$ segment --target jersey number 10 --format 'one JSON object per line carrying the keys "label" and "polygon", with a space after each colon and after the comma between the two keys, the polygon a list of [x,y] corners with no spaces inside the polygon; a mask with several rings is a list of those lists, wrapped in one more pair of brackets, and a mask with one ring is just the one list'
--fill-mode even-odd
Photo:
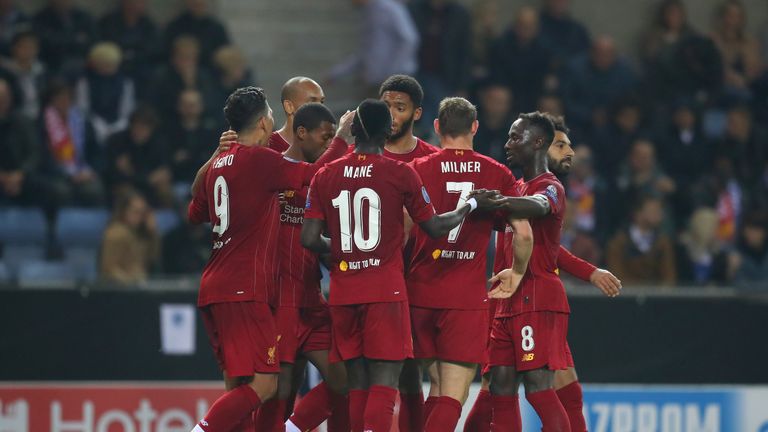
{"label": "jersey number 10", "polygon": [[[381,238],[381,210],[380,206],[381,200],[379,196],[372,188],[361,188],[355,192],[350,206],[351,191],[343,189],[338,196],[332,200],[333,207],[339,209],[340,235],[341,250],[347,254],[353,251],[352,242],[360,251],[367,252],[373,251],[379,245]],[[364,220],[363,207],[364,201],[368,201],[368,213],[367,238],[363,229]]]}

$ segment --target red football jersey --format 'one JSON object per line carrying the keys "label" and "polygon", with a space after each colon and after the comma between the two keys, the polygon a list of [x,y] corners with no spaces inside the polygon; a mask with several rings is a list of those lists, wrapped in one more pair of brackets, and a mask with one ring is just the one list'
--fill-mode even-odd
{"label": "red football jersey", "polygon": [[[495,213],[473,212],[444,238],[433,239],[420,229],[415,229],[415,244],[406,279],[410,304],[427,308],[476,310],[487,308],[486,255],[495,220]],[[435,209],[439,213],[451,211],[464,204],[468,193],[476,189],[500,190],[506,196],[516,196],[515,178],[508,168],[490,158],[470,150],[446,149],[426,157],[415,160],[412,164],[424,183]]]}
{"label": "red football jersey", "polygon": [[280,207],[279,277],[278,289],[273,303],[275,306],[308,307],[316,306],[324,302],[321,292],[320,283],[322,276],[317,255],[301,245],[300,235],[303,222],[308,189],[306,186],[296,190],[292,189],[283,191],[284,201]]}
{"label": "red football jersey", "polygon": [[403,273],[402,245],[403,237],[403,206],[407,209],[413,220],[418,223],[430,219],[434,214],[434,209],[417,173],[406,164],[378,155],[352,153],[334,162],[328,164],[317,173],[312,182],[305,218],[325,219],[328,234],[331,240],[332,258],[329,302],[334,305],[400,301],[406,301],[406,288]]}
{"label": "red football jersey", "polygon": [[268,142],[268,147],[280,153],[284,152],[288,149],[290,145],[278,132],[279,131],[274,131],[270,136]]}
{"label": "red football jersey", "polygon": [[[522,184],[519,190],[521,194],[527,196],[540,195],[547,198],[551,209],[550,214],[544,217],[530,219],[534,242],[533,250],[527,271],[522,280],[519,288],[511,298],[499,302],[496,317],[514,316],[526,312],[541,311],[570,312],[565,290],[558,273],[557,260],[560,247],[560,239],[566,205],[564,189],[553,173],[544,173]],[[511,246],[512,234],[505,234],[504,255],[511,258],[512,244]]]}
{"label": "red football jersey", "polygon": [[189,217],[192,223],[212,222],[213,226],[213,250],[202,276],[198,305],[203,306],[213,303],[240,301],[267,302],[269,293],[273,293],[276,286],[279,212],[279,205],[275,192],[287,189],[297,189],[316,168],[304,162],[296,163],[289,162],[280,154],[268,148],[235,144],[227,151],[222,153],[214,160],[206,174],[204,183],[190,204]]}
{"label": "red football jersey", "polygon": [[[410,152],[404,153],[394,153],[384,149],[383,155],[387,158],[407,163],[419,158],[426,156],[439,151],[440,149],[419,138],[417,138],[416,146]],[[352,153],[355,147],[351,145],[347,153]]]}

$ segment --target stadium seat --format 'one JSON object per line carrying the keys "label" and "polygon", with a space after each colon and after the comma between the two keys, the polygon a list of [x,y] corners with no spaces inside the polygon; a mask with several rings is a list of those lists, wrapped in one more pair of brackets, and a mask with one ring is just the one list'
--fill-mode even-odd
{"label": "stadium seat", "polygon": [[77,279],[84,281],[92,281],[96,280],[98,273],[98,249],[78,247],[65,248],[64,255],[64,261],[72,268]]}
{"label": "stadium seat", "polygon": [[0,243],[7,245],[41,245],[45,243],[46,224],[44,215],[41,209],[13,207],[4,207],[0,209]]}
{"label": "stadium seat", "polygon": [[44,259],[45,255],[45,248],[42,246],[26,245],[25,246],[8,244],[3,247],[3,252],[2,259],[6,266],[7,270],[11,276],[16,275],[21,265],[26,262],[33,261],[40,261]]}
{"label": "stadium seat", "polygon": [[11,280],[11,273],[7,266],[5,262],[1,261],[0,262],[0,282],[7,282]]}
{"label": "stadium seat", "polygon": [[161,236],[178,226],[180,222],[180,219],[176,211],[172,210],[157,210],[155,213],[158,231]]}
{"label": "stadium seat", "polygon": [[55,262],[45,261],[26,261],[20,266],[18,276],[18,283],[21,288],[74,288],[76,277],[74,269],[68,263],[59,261]]}
{"label": "stadium seat", "polygon": [[75,246],[80,247],[96,248],[100,245],[104,230],[109,220],[109,213],[103,209],[73,208],[65,208],[60,211],[57,226],[57,237],[61,245],[65,247],[71,247]]}

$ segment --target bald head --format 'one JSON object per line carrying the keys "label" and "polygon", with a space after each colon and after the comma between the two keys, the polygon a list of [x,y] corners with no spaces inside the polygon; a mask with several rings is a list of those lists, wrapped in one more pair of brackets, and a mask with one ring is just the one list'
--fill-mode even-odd
{"label": "bald head", "polygon": [[523,6],[518,11],[515,18],[514,31],[519,39],[525,42],[532,40],[538,33],[539,23],[538,12],[533,7],[527,6]]}
{"label": "bald head", "polygon": [[596,38],[593,43],[591,53],[593,63],[598,69],[603,70],[610,68],[615,63],[617,55],[616,52],[616,48],[614,40],[609,36],[604,35]]}
{"label": "bald head", "polygon": [[303,105],[311,102],[324,103],[325,99],[324,93],[319,84],[310,78],[306,77],[295,77],[288,80],[283,86],[281,92],[281,101],[286,115],[291,116]]}

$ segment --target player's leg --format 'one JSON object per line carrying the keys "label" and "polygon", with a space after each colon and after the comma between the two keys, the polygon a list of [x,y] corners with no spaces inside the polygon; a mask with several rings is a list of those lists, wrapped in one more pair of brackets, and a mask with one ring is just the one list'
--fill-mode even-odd
{"label": "player's leg", "polygon": [[518,390],[522,377],[518,374],[513,366],[498,365],[491,368],[489,390],[491,395],[492,413],[492,418],[490,430],[495,432],[504,431],[520,431],[522,428],[522,423],[519,405]]}
{"label": "player's leg", "polygon": [[395,361],[368,359],[369,384],[370,383],[364,416],[364,431],[370,431],[377,432],[381,431],[386,432],[390,431],[394,416],[394,410],[398,393],[398,384],[403,361]]}
{"label": "player's leg", "polygon": [[525,385],[526,398],[537,413],[542,422],[542,432],[568,432],[571,430],[567,414],[554,389],[554,371],[544,368],[522,372],[524,387]]}
{"label": "player's leg", "polygon": [[288,419],[294,410],[295,401],[299,391],[303,385],[306,373],[306,367],[309,361],[304,357],[298,353],[294,363],[293,374],[291,381],[292,387],[290,396],[286,402],[285,413],[284,419]]}
{"label": "player's leg", "polygon": [[360,357],[355,359],[347,360],[344,362],[348,378],[349,391],[348,395],[349,399],[349,414],[350,424],[352,432],[362,432],[364,425],[364,415],[369,393],[368,391],[369,387],[367,366],[364,358]]}
{"label": "player's leg", "polygon": [[440,396],[440,377],[438,367],[438,362],[434,359],[423,361],[422,364],[422,368],[427,374],[430,384],[429,394],[424,403],[423,418],[422,424],[424,424],[431,414],[432,411],[435,407],[437,401]]}
{"label": "player's leg", "polygon": [[570,367],[566,369],[556,371],[554,384],[557,395],[565,409],[568,416],[572,432],[587,432],[586,423],[583,413],[583,393],[574,367]]}
{"label": "player's leg", "polygon": [[415,432],[420,431],[423,424],[424,397],[421,382],[421,366],[419,360],[415,359],[406,359],[404,363],[399,383],[400,407],[398,421],[400,431],[405,432]]}
{"label": "player's leg", "polygon": [[491,395],[489,390],[490,382],[490,370],[483,372],[481,379],[481,387],[477,397],[466,419],[463,432],[489,432],[491,423],[492,409]]}
{"label": "player's leg", "polygon": [[447,431],[455,429],[461,415],[462,406],[468,397],[469,388],[476,372],[477,365],[473,363],[465,363],[442,361],[437,361],[440,384],[440,396],[437,400],[435,406],[427,419],[425,426],[425,431],[430,432]]}
{"label": "player's leg", "polygon": [[320,351],[312,351],[302,354],[318,369],[324,380],[303,397],[290,418],[286,423],[286,432],[313,430],[329,417],[336,407],[342,410],[347,403],[346,390],[346,382],[339,382],[340,378],[346,380],[346,376],[339,376],[339,372],[331,375],[327,349]]}
{"label": "player's leg", "polygon": [[277,391],[275,397],[263,403],[254,417],[255,429],[259,431],[272,432],[282,431],[285,418],[286,406],[292,391],[292,381],[294,365],[290,363],[281,363],[277,383]]}

